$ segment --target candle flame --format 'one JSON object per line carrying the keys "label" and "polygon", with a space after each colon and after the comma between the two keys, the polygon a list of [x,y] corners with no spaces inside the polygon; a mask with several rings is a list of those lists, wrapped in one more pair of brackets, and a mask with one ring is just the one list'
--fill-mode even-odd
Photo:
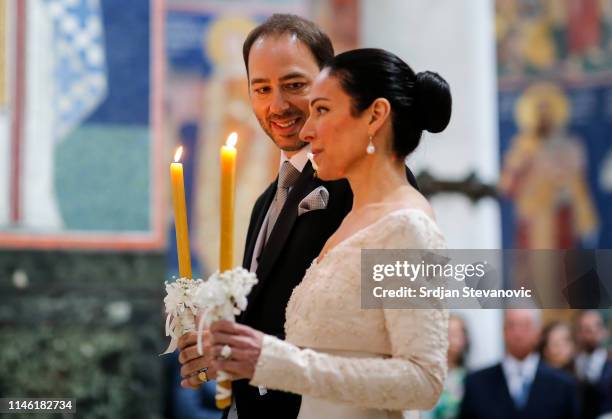
{"label": "candle flame", "polygon": [[226,146],[230,148],[234,148],[236,144],[238,139],[238,135],[236,132],[232,132],[228,137],[226,141]]}
{"label": "candle flame", "polygon": [[181,146],[179,147],[178,147],[175,153],[174,158],[174,162],[179,162],[181,158],[183,150],[183,147]]}

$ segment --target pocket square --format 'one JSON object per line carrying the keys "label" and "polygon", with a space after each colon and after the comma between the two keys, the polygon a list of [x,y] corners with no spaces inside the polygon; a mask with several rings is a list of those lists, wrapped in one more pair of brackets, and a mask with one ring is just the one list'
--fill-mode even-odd
{"label": "pocket square", "polygon": [[329,198],[329,193],[327,189],[323,186],[319,186],[310,193],[299,203],[298,208],[298,217],[308,212],[315,210],[325,209],[327,206]]}

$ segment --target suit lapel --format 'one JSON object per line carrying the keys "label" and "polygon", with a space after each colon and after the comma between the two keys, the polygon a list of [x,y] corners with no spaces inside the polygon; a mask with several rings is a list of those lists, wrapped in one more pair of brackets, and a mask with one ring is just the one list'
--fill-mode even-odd
{"label": "suit lapel", "polygon": [[245,248],[245,253],[243,261],[243,267],[248,270],[250,268],[254,250],[263,223],[276,191],[276,187],[278,178],[264,191],[262,206],[257,217],[247,244]]}
{"label": "suit lapel", "polygon": [[504,373],[502,365],[499,363],[495,369],[495,375],[497,376],[494,380],[502,384],[498,388],[498,392],[497,397],[500,404],[500,408],[515,412],[517,411],[516,407],[513,400],[508,387],[506,377]]}
{"label": "suit lapel", "polygon": [[[313,176],[314,172],[310,162],[308,162],[290,193],[265,246],[260,256],[258,267],[256,272],[259,283],[253,289],[249,297],[249,304],[247,312],[261,290],[289,236],[297,218],[297,207],[299,203],[320,181]],[[270,204],[267,205],[263,217],[264,217]]]}

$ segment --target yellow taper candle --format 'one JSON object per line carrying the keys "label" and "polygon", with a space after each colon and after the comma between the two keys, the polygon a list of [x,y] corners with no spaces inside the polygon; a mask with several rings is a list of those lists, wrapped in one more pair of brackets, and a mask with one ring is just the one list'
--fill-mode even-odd
{"label": "yellow taper candle", "polygon": [[[237,152],[235,147],[238,138],[237,133],[233,132],[228,137],[225,145],[221,147],[220,154],[221,177],[220,200],[220,265],[219,270],[222,272],[233,268],[233,247],[234,217],[235,174],[236,166],[236,156]],[[232,399],[231,390],[231,380],[224,378],[225,374],[221,371],[217,386],[216,404],[218,408],[223,410],[231,406]]]}
{"label": "yellow taper candle", "polygon": [[220,206],[220,272],[233,268],[233,247],[234,217],[234,208],[236,157],[237,152],[235,147],[238,135],[233,131],[228,137],[225,145],[221,147],[220,156],[221,173]]}
{"label": "yellow taper candle", "polygon": [[184,187],[183,164],[179,163],[182,153],[182,146],[176,150],[174,161],[171,165],[171,179],[174,210],[177,250],[178,254],[179,274],[182,277],[191,279],[192,277],[187,217],[185,193]]}

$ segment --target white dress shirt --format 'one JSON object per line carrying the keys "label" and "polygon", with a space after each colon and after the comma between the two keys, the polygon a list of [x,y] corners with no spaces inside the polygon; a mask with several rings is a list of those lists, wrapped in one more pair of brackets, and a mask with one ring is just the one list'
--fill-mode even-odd
{"label": "white dress shirt", "polygon": [[576,357],[576,370],[578,377],[582,380],[592,383],[598,383],[608,356],[607,350],[604,348],[600,348],[589,354],[582,352]]}
{"label": "white dress shirt", "polygon": [[523,360],[522,361],[515,358],[509,354],[506,355],[502,363],[502,368],[505,376],[508,389],[513,400],[517,400],[520,396],[525,384],[531,385],[535,377],[540,357],[537,353],[532,353]]}

